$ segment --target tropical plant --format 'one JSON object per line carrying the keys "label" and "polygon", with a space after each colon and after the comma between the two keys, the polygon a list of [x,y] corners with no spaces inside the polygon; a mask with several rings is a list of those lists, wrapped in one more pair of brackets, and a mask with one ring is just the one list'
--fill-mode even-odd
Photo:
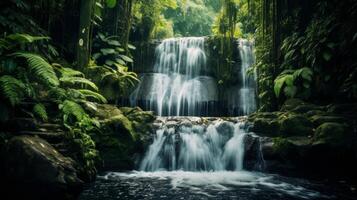
{"label": "tropical plant", "polygon": [[313,74],[312,70],[309,68],[301,68],[303,69],[293,70],[286,70],[284,71],[275,79],[274,84],[274,91],[276,95],[277,98],[279,98],[281,94],[282,89],[283,90],[286,97],[291,98],[295,97],[298,93],[299,97],[301,97],[306,99],[306,98],[310,97],[311,93],[310,87],[311,87],[312,78]]}
{"label": "tropical plant", "polygon": [[[94,62],[89,68],[92,72],[96,83],[97,83],[102,87],[104,92],[108,91],[105,96],[109,97],[113,97],[117,99],[127,94],[131,88],[133,88],[138,81],[137,75],[133,72],[130,72],[127,65],[133,63],[133,59],[125,53],[125,48],[113,37],[108,37],[103,34],[99,33],[94,44],[94,52],[93,56]],[[135,49],[135,47],[129,44],[128,49]]]}

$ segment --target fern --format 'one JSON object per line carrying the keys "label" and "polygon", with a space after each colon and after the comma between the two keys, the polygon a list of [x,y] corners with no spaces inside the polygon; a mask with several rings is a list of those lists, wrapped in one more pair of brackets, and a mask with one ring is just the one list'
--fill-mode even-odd
{"label": "fern", "polygon": [[59,81],[51,65],[44,59],[40,56],[32,53],[14,53],[13,56],[17,57],[21,57],[26,59],[28,63],[29,69],[30,67],[30,72],[45,84],[45,85],[50,86],[57,86],[59,85]]}
{"label": "fern", "polygon": [[96,91],[98,91],[98,86],[97,88],[96,84],[85,78],[79,77],[63,77],[59,79],[61,80],[60,81],[66,84],[83,84],[89,86]]}
{"label": "fern", "polygon": [[60,65],[61,64],[54,63],[51,65],[55,68],[54,69],[61,73],[61,76],[64,77],[84,77],[84,74],[82,72],[75,70],[71,68],[67,68]]}
{"label": "fern", "polygon": [[14,106],[20,103],[24,97],[25,95],[25,89],[26,89],[25,85],[22,81],[17,79],[13,77],[8,75],[3,75],[5,76],[0,77],[0,87],[3,94],[6,99],[8,99],[11,105]]}
{"label": "fern", "polygon": [[46,107],[41,103],[36,104],[33,108],[33,113],[43,121],[47,121],[48,120],[48,116],[47,114]]}
{"label": "fern", "polygon": [[104,97],[100,94],[96,92],[90,90],[80,89],[82,90],[78,90],[81,94],[85,96],[85,98],[92,98],[97,100],[102,103],[107,103],[107,101],[105,97]]}
{"label": "fern", "polygon": [[82,107],[82,106],[77,103],[73,101],[67,100],[65,100],[59,107],[60,109],[63,113],[63,118],[64,122],[67,122],[69,117],[72,116],[74,116],[75,117],[77,121],[81,121],[86,118],[88,118],[88,116]]}
{"label": "fern", "polygon": [[18,43],[32,43],[36,41],[43,40],[48,40],[51,38],[44,36],[33,36],[26,34],[17,33],[9,35],[6,38]]}

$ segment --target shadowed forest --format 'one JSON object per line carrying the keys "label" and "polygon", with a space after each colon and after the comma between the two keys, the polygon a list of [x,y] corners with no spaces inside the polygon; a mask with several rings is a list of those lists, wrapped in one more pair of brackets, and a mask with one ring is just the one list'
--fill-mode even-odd
{"label": "shadowed forest", "polygon": [[357,1],[289,0],[29,0],[1,0],[0,8],[0,199],[53,199],[58,200],[173,199],[310,200],[351,200],[357,197]]}

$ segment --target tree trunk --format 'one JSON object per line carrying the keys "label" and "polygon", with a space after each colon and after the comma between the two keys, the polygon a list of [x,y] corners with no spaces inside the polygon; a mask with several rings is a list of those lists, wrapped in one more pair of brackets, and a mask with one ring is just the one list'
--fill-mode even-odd
{"label": "tree trunk", "polygon": [[80,5],[80,17],[79,30],[77,48],[77,62],[79,69],[83,70],[88,66],[90,54],[91,31],[91,21],[93,9],[94,1],[96,0],[81,0]]}

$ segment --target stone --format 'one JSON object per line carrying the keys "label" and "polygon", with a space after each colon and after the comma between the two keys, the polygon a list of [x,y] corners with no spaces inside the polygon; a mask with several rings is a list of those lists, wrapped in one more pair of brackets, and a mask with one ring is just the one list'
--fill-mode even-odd
{"label": "stone", "polygon": [[351,143],[353,140],[353,135],[348,126],[344,124],[332,122],[326,122],[319,126],[316,130],[315,134],[313,138],[314,144],[325,144],[329,146],[336,147],[344,147],[346,148],[351,145]]}
{"label": "stone", "polygon": [[3,149],[1,156],[1,181],[7,181],[0,184],[9,188],[5,191],[9,192],[14,189],[20,193],[16,193],[2,194],[2,196],[11,195],[11,199],[15,199],[20,197],[24,197],[27,199],[65,199],[76,198],[82,189],[83,185],[83,181],[77,177],[76,163],[71,159],[60,154],[48,143],[44,140],[37,137],[25,136],[17,136],[9,140]]}
{"label": "stone", "polygon": [[305,102],[299,99],[293,98],[291,99],[289,99],[285,101],[281,108],[281,111],[291,111],[299,106],[304,105],[305,103]]}
{"label": "stone", "polygon": [[343,117],[331,115],[321,115],[317,114],[319,115],[314,115],[310,117],[310,119],[316,127],[320,126],[321,124],[329,122],[344,123],[348,120],[347,119]]}
{"label": "stone", "polygon": [[248,117],[248,121],[251,122],[251,127],[250,125],[249,131],[255,132],[259,135],[272,136],[278,136],[280,132],[280,127],[278,119],[279,113],[271,113],[259,112],[253,114]]}
{"label": "stone", "polygon": [[286,114],[283,114],[279,117],[280,129],[281,134],[285,136],[307,136],[312,134],[313,132],[313,125],[306,117],[302,115],[289,113],[284,113]]}

